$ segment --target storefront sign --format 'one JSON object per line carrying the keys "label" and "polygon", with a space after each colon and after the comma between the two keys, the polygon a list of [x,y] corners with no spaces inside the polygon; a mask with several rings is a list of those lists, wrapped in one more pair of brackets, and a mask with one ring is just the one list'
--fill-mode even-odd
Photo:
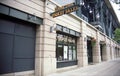
{"label": "storefront sign", "polygon": [[[81,35],[82,34],[78,32],[70,29],[66,27],[60,26],[62,25],[57,24],[56,28],[57,30],[57,32],[61,32],[69,34],[73,36],[80,37]],[[76,41],[72,41],[70,38],[69,41],[71,40],[71,42],[75,42]],[[66,30],[67,30],[67,31],[66,32]]]}
{"label": "storefront sign", "polygon": [[55,12],[51,13],[51,16],[54,18],[60,16],[64,14],[68,14],[77,10],[78,10],[79,5],[76,5],[75,3],[72,3],[68,4],[64,6],[60,7],[56,7],[55,10]]}

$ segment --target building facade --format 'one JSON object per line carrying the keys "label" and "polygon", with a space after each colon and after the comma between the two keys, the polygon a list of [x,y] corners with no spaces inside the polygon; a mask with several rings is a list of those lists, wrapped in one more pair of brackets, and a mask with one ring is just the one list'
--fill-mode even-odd
{"label": "building facade", "polygon": [[[112,39],[115,28],[120,27],[120,25],[116,18],[116,16],[111,8],[109,1],[105,0],[105,1],[101,0],[101,4],[100,8],[101,10],[98,10],[94,8],[96,5],[92,6],[92,4],[97,4],[93,2],[89,2],[86,0],[68,0],[64,1],[60,0],[1,0],[0,3],[0,59],[1,60],[0,65],[0,76],[46,76],[55,72],[57,72],[69,70],[74,68],[78,68],[105,61],[113,59],[120,57],[120,45],[117,43]],[[62,6],[73,2],[77,4],[80,4],[79,10],[75,12],[57,17],[53,18],[50,14],[55,11],[56,6],[62,7],[61,6],[62,4]],[[104,11],[102,11],[102,8],[104,8],[102,4],[106,4],[105,8],[109,9]],[[95,22],[99,25],[103,28],[102,29],[97,26],[97,28]],[[92,11],[85,7],[89,5],[89,6],[92,10]],[[106,17],[106,20],[104,20],[104,17]],[[100,24],[97,23],[98,21]],[[95,1],[98,2],[98,0]],[[108,16],[103,16],[106,15]]]}

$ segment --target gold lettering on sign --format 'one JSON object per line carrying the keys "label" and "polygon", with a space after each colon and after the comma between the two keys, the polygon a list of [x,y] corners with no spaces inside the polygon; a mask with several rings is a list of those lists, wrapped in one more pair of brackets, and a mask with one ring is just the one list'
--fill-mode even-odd
{"label": "gold lettering on sign", "polygon": [[61,11],[54,13],[50,16],[54,17],[52,18],[63,15],[64,13],[64,11]]}
{"label": "gold lettering on sign", "polygon": [[55,9],[55,13],[54,11],[51,15],[53,18],[59,16],[63,15],[64,14],[68,14],[77,10],[78,10],[79,5],[75,5],[75,3],[71,3],[60,7],[57,6]]}
{"label": "gold lettering on sign", "polygon": [[65,10],[65,14],[68,14],[77,10],[79,8],[76,6],[72,8],[70,8]]}

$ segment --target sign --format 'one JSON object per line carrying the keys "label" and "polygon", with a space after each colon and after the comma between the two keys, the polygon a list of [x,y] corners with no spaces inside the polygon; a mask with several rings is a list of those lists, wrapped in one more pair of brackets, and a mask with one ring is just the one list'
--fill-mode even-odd
{"label": "sign", "polygon": [[65,5],[61,7],[58,7],[58,5],[55,9],[55,12],[51,13],[50,15],[54,18],[60,16],[64,14],[68,14],[77,10],[78,10],[79,5],[76,5],[75,3],[72,3]]}

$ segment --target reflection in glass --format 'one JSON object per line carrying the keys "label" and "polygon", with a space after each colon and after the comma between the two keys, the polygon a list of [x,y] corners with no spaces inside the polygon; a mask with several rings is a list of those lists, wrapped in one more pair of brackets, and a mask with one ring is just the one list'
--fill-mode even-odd
{"label": "reflection in glass", "polygon": [[63,40],[63,35],[59,34],[57,34],[57,40],[58,42],[62,42],[64,39]]}
{"label": "reflection in glass", "polygon": [[68,52],[68,46],[64,46],[64,60],[67,60],[68,58],[68,54],[67,56]]}
{"label": "reflection in glass", "polygon": [[73,48],[73,60],[76,60],[76,49],[74,45]]}
{"label": "reflection in glass", "polygon": [[71,43],[72,43],[72,38],[70,37],[68,37],[68,42]]}
{"label": "reflection in glass", "polygon": [[62,45],[58,45],[56,53],[57,61],[62,61],[63,59],[63,46]]}
{"label": "reflection in glass", "polygon": [[76,55],[77,53],[76,50],[77,52],[76,47],[76,43],[77,45],[76,40],[76,39],[77,38],[66,35],[61,34],[57,34],[57,42],[56,53],[57,61],[66,61],[77,60],[77,55]]}
{"label": "reflection in glass", "polygon": [[72,60],[72,46],[69,46],[69,60]]}
{"label": "reflection in glass", "polygon": [[68,41],[68,36],[65,36],[65,34],[63,39],[65,44],[66,43],[68,42],[67,39]]}

